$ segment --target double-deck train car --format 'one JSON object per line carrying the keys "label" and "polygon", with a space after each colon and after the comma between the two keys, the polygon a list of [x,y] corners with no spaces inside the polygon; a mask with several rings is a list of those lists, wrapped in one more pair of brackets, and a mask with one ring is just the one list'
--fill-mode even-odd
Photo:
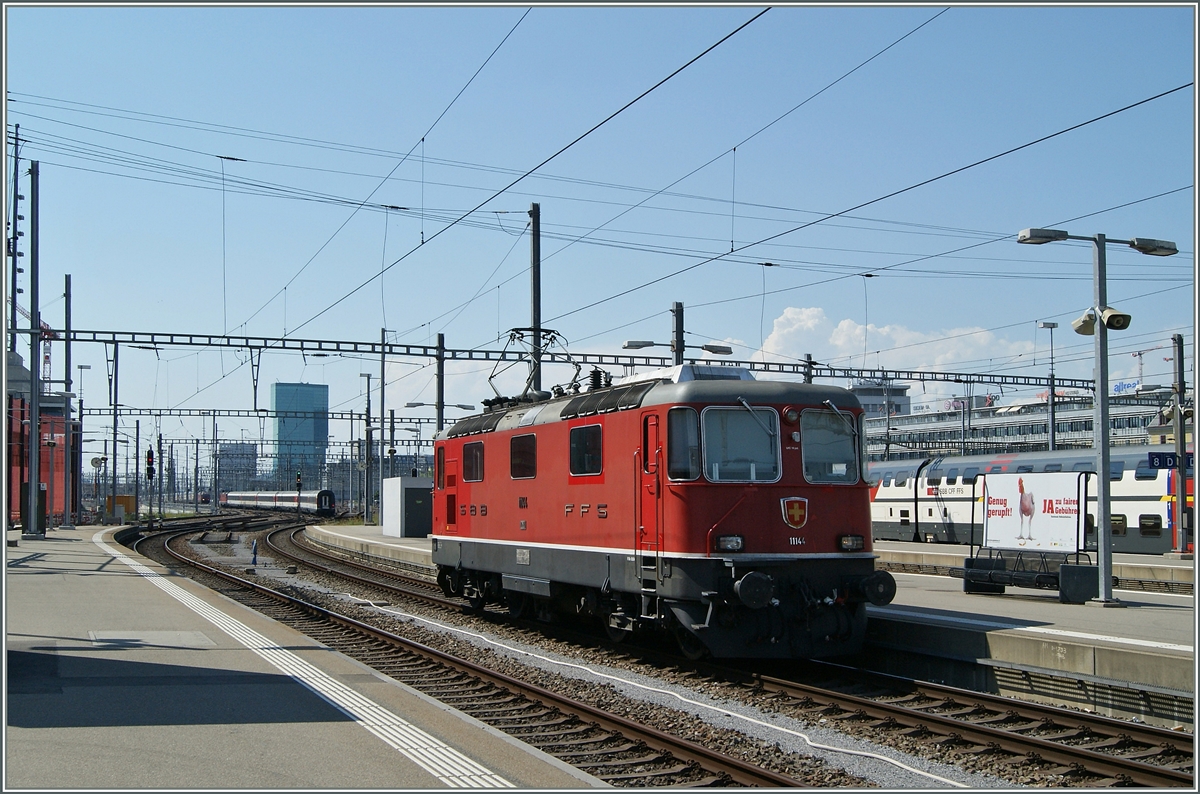
{"label": "double-deck train car", "polygon": [[328,490],[313,491],[240,492],[222,493],[220,497],[221,507],[235,507],[257,509],[296,511],[299,502],[299,512],[326,517],[334,516],[335,510],[334,491]]}
{"label": "double-deck train car", "polygon": [[[1089,449],[980,455],[928,460],[873,461],[868,467],[872,498],[872,523],[874,539],[979,544],[982,534],[982,509],[975,502],[981,498],[981,489],[973,486],[976,476],[1000,472],[1023,473],[1048,472],[1095,472],[1095,454]],[[1179,538],[1173,508],[1177,492],[1171,470],[1150,467],[1151,456],[1174,455],[1174,447],[1168,445],[1114,447],[1110,453],[1110,491],[1113,546],[1114,552],[1162,554],[1178,547]],[[1089,508],[1085,525],[1085,548],[1095,549],[1095,481],[1089,486]],[[1185,487],[1185,511],[1189,516],[1193,510],[1194,473],[1188,468]]]}
{"label": "double-deck train car", "polygon": [[865,603],[888,604],[896,591],[891,575],[875,571],[871,544],[869,495],[863,466],[861,406],[852,393],[836,387],[755,380],[745,368],[683,365],[602,385],[596,377],[587,392],[527,401],[504,400],[438,434],[435,445],[433,560],[445,592],[547,618],[560,611],[598,617],[615,640],[644,627],[670,630],[691,657],[819,657],[857,651],[865,631]]}

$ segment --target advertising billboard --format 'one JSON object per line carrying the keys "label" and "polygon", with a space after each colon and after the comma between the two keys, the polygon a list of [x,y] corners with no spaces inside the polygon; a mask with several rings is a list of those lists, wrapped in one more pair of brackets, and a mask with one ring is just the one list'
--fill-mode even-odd
{"label": "advertising billboard", "polygon": [[1081,516],[1079,507],[1084,497],[1083,474],[1078,472],[1063,473],[999,473],[982,476],[984,506],[983,547],[995,549],[1073,553],[1079,550]]}

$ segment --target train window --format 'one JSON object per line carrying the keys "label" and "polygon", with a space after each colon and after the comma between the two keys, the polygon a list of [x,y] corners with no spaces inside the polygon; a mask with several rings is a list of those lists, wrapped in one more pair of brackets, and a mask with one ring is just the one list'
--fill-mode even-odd
{"label": "train window", "polygon": [[1089,461],[1079,461],[1072,465],[1072,470],[1078,472],[1093,472],[1095,467],[1093,462]]}
{"label": "train window", "polygon": [[1127,529],[1127,517],[1123,514],[1110,514],[1110,523],[1112,535],[1117,536],[1122,536],[1126,535]]}
{"label": "train window", "polygon": [[968,467],[964,469],[963,476],[963,483],[964,485],[975,480],[979,473],[979,467]]}
{"label": "train window", "polygon": [[940,486],[942,479],[941,471],[932,471],[927,474],[926,479],[926,484],[929,486]]}
{"label": "train window", "polygon": [[1062,472],[1062,463],[1046,463],[1043,469],[1044,472]]}
{"label": "train window", "polygon": [[909,476],[911,476],[911,471],[902,471],[897,473],[894,483],[896,487],[901,487],[905,485]]}
{"label": "train window", "polygon": [[602,470],[602,429],[600,424],[571,428],[569,436],[570,453],[569,457],[570,473],[574,475],[593,475],[600,474]]}
{"label": "train window", "polygon": [[472,442],[464,445],[462,451],[462,478],[464,482],[478,482],[484,479],[484,446],[482,442]]}
{"label": "train window", "polygon": [[1110,480],[1121,480],[1123,476],[1125,465],[1124,461],[1110,461]]}
{"label": "train window", "polygon": [[1149,461],[1140,461],[1135,471],[1134,476],[1135,480],[1153,480],[1157,479],[1159,470],[1150,468]]}
{"label": "train window", "polygon": [[[708,408],[703,411],[703,456],[706,475],[714,482],[774,482],[780,478],[780,436],[778,414],[772,408],[748,408],[740,406],[736,408]],[[853,437],[847,430],[847,438],[851,440],[850,455],[853,460]],[[809,429],[802,425],[802,434]]]}
{"label": "train window", "polygon": [[957,484],[957,480],[959,472],[958,468],[952,468],[947,471],[946,478],[946,485],[953,485]]}
{"label": "train window", "polygon": [[1162,518],[1160,515],[1144,514],[1139,516],[1139,532],[1142,537],[1160,537],[1162,534]]}
{"label": "train window", "polygon": [[445,447],[438,447],[435,456],[436,484],[438,489],[444,489],[445,485]]}
{"label": "train window", "polygon": [[888,487],[891,486],[893,478],[893,472],[886,472],[883,477],[882,483],[880,484],[884,487]]}
{"label": "train window", "polygon": [[845,416],[831,411],[809,409],[801,412],[801,433],[805,480],[815,483],[854,483],[859,480],[858,461],[858,447],[855,436],[856,428],[847,421]]}
{"label": "train window", "polygon": [[532,434],[513,436],[510,441],[510,476],[514,479],[526,479],[536,477],[537,466],[536,453],[536,435]]}
{"label": "train window", "polygon": [[683,407],[669,409],[668,414],[667,441],[668,450],[667,455],[668,477],[673,480],[696,480],[700,475],[699,417],[694,409]]}
{"label": "train window", "polygon": [[1032,473],[1034,468],[1032,464],[1025,464],[1021,465],[1016,468],[1017,473]]}
{"label": "train window", "polygon": [[1087,513],[1085,516],[1085,533],[1088,535],[1095,535],[1095,518],[1093,514]]}
{"label": "train window", "polygon": [[993,465],[988,469],[987,473],[1000,473],[1004,471],[1004,465]]}

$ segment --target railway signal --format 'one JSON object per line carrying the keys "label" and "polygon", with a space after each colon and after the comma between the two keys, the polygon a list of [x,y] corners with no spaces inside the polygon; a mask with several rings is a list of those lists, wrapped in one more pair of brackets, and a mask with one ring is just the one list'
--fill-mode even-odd
{"label": "railway signal", "polygon": [[153,481],[154,477],[154,452],[152,448],[148,448],[146,455],[146,474],[148,483]]}

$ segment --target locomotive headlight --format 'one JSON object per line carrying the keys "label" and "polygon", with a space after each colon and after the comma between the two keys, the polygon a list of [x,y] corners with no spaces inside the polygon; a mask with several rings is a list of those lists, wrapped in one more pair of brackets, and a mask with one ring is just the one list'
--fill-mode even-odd
{"label": "locomotive headlight", "polygon": [[855,551],[864,549],[864,537],[861,535],[843,535],[839,537],[839,546],[842,551]]}
{"label": "locomotive headlight", "polygon": [[796,424],[799,419],[799,411],[793,407],[786,407],[783,412],[783,419],[788,424]]}
{"label": "locomotive headlight", "polygon": [[744,540],[743,536],[737,535],[730,535],[726,536],[718,536],[716,539],[716,549],[719,551],[741,551],[744,547]]}

